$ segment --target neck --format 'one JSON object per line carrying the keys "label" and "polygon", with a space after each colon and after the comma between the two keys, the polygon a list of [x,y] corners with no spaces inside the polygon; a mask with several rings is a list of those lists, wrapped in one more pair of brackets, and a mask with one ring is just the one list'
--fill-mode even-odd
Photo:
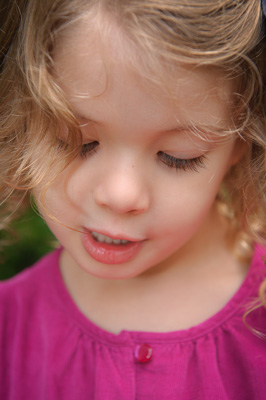
{"label": "neck", "polygon": [[73,299],[84,314],[97,324],[106,329],[115,333],[123,329],[157,331],[168,331],[188,328],[203,321],[219,310],[231,297],[244,279],[247,268],[236,261],[227,247],[226,242],[227,223],[215,211],[213,217],[208,221],[192,241],[162,263],[151,268],[143,274],[133,278],[124,280],[106,280],[89,275],[71,262],[66,252],[62,252],[61,268],[64,281]]}

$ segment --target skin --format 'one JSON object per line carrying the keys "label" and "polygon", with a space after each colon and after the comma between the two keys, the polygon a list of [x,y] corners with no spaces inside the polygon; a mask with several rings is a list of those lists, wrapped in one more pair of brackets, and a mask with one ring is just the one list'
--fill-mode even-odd
{"label": "skin", "polygon": [[[225,175],[236,160],[235,153],[236,139],[232,136],[220,143],[213,134],[214,130],[229,129],[230,121],[228,106],[232,90],[217,72],[209,70],[194,70],[179,66],[168,82],[178,100],[173,102],[163,89],[148,82],[119,57],[112,57],[114,49],[107,38],[93,37],[88,24],[81,23],[58,42],[55,54],[55,73],[58,83],[64,91],[80,122],[84,144],[97,141],[98,145],[89,153],[74,160],[58,177],[49,188],[45,197],[45,206],[54,217],[63,224],[58,223],[43,212],[45,220],[64,248],[60,262],[61,272],[70,293],[84,314],[103,327],[116,333],[123,329],[142,329],[164,331],[175,329],[183,329],[199,322],[216,312],[232,295],[243,279],[244,273],[226,246],[227,223],[217,214],[214,200]],[[123,237],[143,242],[140,250],[132,260],[121,264],[109,265],[94,260],[86,251],[82,242],[82,232],[84,228],[107,234],[112,237]],[[159,151],[179,159],[189,160],[201,157],[202,161],[193,168],[178,169],[167,166],[164,159],[158,156]],[[197,127],[204,125],[206,134],[211,140],[206,141],[195,137],[187,128],[192,124]],[[41,186],[34,193],[41,210],[40,198]],[[176,317],[173,311],[181,308],[183,317]],[[65,139],[65,132],[62,128],[61,140]],[[111,316],[117,310],[115,321]],[[94,304],[102,304],[99,309]]]}

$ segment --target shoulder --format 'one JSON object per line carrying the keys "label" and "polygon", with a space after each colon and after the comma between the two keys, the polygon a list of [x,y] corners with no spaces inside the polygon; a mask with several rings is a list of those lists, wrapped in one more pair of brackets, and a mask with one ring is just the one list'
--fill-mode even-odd
{"label": "shoulder", "polygon": [[253,262],[257,263],[261,265],[265,265],[266,263],[266,246],[256,245],[255,246],[254,254],[253,258]]}
{"label": "shoulder", "polygon": [[0,317],[3,318],[3,314],[8,313],[10,319],[11,310],[17,313],[18,310],[29,306],[33,299],[35,304],[37,299],[40,299],[44,293],[51,279],[51,275],[55,274],[57,268],[60,251],[56,250],[42,258],[35,264],[14,277],[8,280],[0,282]]}
{"label": "shoulder", "polygon": [[259,284],[265,279],[266,275],[266,247],[256,244],[254,250],[254,252],[250,267],[250,274],[254,276],[255,281]]}
{"label": "shoulder", "polygon": [[[36,341],[36,337],[40,338],[44,329],[51,325],[51,321],[57,321],[59,312],[57,290],[58,263],[60,250],[56,250],[55,252],[51,253],[44,257],[35,264],[13,278],[0,283],[0,352],[3,358],[5,354],[11,354],[10,352],[15,351],[14,346],[16,342],[20,349],[29,346]],[[20,342],[22,337],[23,343]]]}
{"label": "shoulder", "polygon": [[[76,329],[74,335],[73,343],[64,345],[65,340],[72,331],[72,320],[66,310],[60,296],[60,288],[62,284],[60,280],[59,261],[60,249],[43,258],[34,265],[11,279],[0,283],[0,352],[1,356],[0,365],[0,398],[11,399],[15,386],[18,393],[30,394],[27,398],[34,399],[40,398],[40,391],[46,389],[43,379],[49,375],[49,371],[43,368],[47,361],[54,372],[53,365],[58,356],[59,350],[68,351],[71,356],[75,350],[76,338]],[[7,392],[11,397],[6,396]]]}
{"label": "shoulder", "polygon": [[44,278],[45,276],[49,275],[48,269],[54,269],[58,264],[59,257],[60,253],[60,250],[56,250],[46,255],[39,260],[33,265],[29,267],[12,278],[8,279],[9,280],[0,281],[0,296],[3,292],[15,289],[20,290],[20,291],[24,289],[35,281],[39,281],[40,277]]}

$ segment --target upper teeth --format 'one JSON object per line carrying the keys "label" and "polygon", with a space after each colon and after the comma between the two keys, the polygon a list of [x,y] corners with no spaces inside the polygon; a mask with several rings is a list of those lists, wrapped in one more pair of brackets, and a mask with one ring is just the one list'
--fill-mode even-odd
{"label": "upper teeth", "polygon": [[117,244],[117,245],[129,243],[129,241],[120,239],[113,239],[105,235],[97,233],[98,232],[92,232],[92,236],[99,242],[111,244]]}

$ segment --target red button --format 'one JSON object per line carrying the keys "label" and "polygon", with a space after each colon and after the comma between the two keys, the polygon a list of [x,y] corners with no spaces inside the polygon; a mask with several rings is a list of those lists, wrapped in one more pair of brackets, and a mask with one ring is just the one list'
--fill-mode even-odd
{"label": "red button", "polygon": [[146,363],[150,361],[152,357],[152,348],[147,344],[141,344],[136,347],[134,355],[137,362],[142,363]]}

